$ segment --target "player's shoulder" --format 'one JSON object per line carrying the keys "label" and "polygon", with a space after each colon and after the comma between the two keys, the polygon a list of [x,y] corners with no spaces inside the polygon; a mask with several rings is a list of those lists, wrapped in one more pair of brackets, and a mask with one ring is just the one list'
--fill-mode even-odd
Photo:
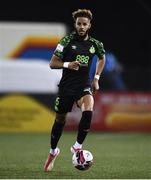
{"label": "player's shoulder", "polygon": [[90,41],[94,43],[95,44],[97,45],[95,46],[102,46],[103,48],[103,43],[100,41],[90,36]]}
{"label": "player's shoulder", "polygon": [[69,35],[64,36],[60,41],[59,43],[64,46],[67,46],[72,40],[74,38],[73,34],[69,34]]}

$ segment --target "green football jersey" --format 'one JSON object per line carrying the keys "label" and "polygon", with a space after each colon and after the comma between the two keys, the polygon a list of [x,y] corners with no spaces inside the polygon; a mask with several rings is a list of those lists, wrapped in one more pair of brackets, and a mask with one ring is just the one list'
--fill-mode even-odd
{"label": "green football jersey", "polygon": [[64,62],[70,62],[75,61],[75,60],[80,62],[80,65],[79,70],[72,70],[67,68],[63,68],[63,72],[62,77],[60,81],[59,86],[67,89],[71,89],[76,91],[84,88],[90,86],[90,80],[89,73],[92,60],[95,55],[97,55],[99,59],[101,59],[105,53],[105,51],[102,43],[95,39],[91,37],[90,37],[86,40],[81,39],[75,34],[71,34],[62,38],[58,44],[54,53],[57,56]]}

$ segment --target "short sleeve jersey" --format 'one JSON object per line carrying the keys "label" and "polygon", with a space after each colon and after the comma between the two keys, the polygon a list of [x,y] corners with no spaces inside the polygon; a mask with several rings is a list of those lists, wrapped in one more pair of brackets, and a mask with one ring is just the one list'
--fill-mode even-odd
{"label": "short sleeve jersey", "polygon": [[89,72],[93,57],[97,55],[99,59],[103,59],[102,58],[105,53],[105,51],[102,43],[95,39],[91,37],[90,37],[86,40],[82,40],[77,37],[76,34],[71,34],[62,38],[58,44],[54,53],[57,56],[64,62],[70,62],[75,61],[75,60],[80,62],[80,65],[79,70],[71,70],[67,68],[63,68],[63,72],[62,77],[59,84],[59,88],[64,87],[67,89],[71,89],[76,91],[80,89],[80,90],[91,85],[90,81]]}

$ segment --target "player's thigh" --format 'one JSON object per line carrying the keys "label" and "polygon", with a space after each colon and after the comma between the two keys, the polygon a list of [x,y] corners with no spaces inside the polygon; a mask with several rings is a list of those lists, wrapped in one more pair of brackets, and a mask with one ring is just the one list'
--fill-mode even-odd
{"label": "player's thigh", "polygon": [[71,112],[74,101],[74,99],[70,96],[58,96],[55,101],[55,105],[54,108],[56,113],[59,114],[66,114],[67,112]]}
{"label": "player's thigh", "polygon": [[84,96],[79,99],[81,100],[78,100],[78,104],[82,111],[93,111],[94,101],[93,96],[89,94],[85,95]]}

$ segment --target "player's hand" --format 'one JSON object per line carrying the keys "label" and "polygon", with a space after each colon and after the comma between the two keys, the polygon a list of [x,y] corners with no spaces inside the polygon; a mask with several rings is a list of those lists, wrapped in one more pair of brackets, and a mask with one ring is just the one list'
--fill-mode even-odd
{"label": "player's hand", "polygon": [[97,94],[96,93],[99,89],[99,81],[97,79],[93,79],[92,84],[93,94]]}
{"label": "player's hand", "polygon": [[79,70],[80,62],[78,61],[72,61],[71,63],[70,61],[68,68],[74,70]]}

